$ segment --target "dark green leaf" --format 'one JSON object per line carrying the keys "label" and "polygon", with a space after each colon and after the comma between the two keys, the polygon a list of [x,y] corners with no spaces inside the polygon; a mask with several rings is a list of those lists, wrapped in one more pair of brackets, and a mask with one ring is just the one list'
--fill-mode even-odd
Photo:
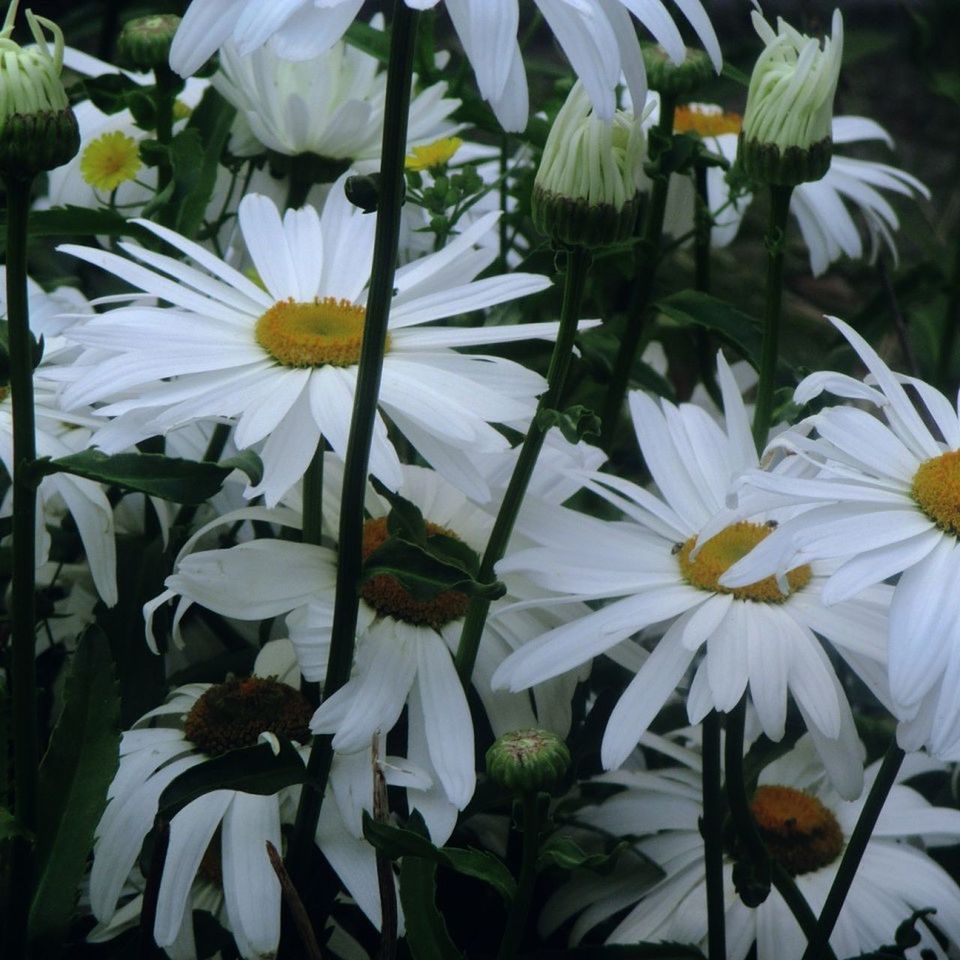
{"label": "dark green leaf", "polygon": [[666,942],[662,943],[641,942],[634,944],[616,944],[578,947],[555,951],[547,950],[538,951],[537,956],[543,960],[554,957],[558,960],[611,960],[706,960],[704,954],[693,945]]}
{"label": "dark green leaf", "polygon": [[388,35],[385,31],[376,29],[368,24],[358,20],[351,24],[345,35],[346,41],[351,45],[375,58],[385,65],[388,61],[390,44]]}
{"label": "dark green leaf", "polygon": [[450,937],[443,919],[436,906],[435,899],[437,864],[424,858],[413,856],[403,859],[400,872],[400,898],[406,921],[406,941],[413,960],[459,960],[460,954]]}
{"label": "dark green leaf", "polygon": [[575,444],[584,439],[599,438],[601,429],[600,419],[594,411],[582,405],[574,405],[563,411],[551,409],[545,409],[538,412],[537,417],[538,425],[547,430],[554,426],[558,427],[565,439],[571,444]]}
{"label": "dark green leaf", "polygon": [[50,236],[92,236],[101,235],[114,236],[133,235],[140,232],[140,228],[130,223],[118,212],[106,209],[90,209],[69,205],[31,212],[28,223],[28,230],[31,237]]}
{"label": "dark green leaf", "polygon": [[234,470],[239,470],[245,474],[252,485],[257,485],[262,481],[263,473],[263,464],[259,455],[253,449],[241,450],[230,458],[219,462],[218,466],[225,469]]}
{"label": "dark green leaf", "polygon": [[397,493],[391,490],[373,476],[371,482],[376,492],[390,504],[391,509],[387,519],[387,527],[390,534],[401,538],[411,543],[422,544],[426,542],[426,523],[421,512],[417,506]]}
{"label": "dark green leaf", "polygon": [[16,837],[26,837],[30,835],[21,827],[11,812],[4,807],[0,807],[0,843],[6,840]]}
{"label": "dark green leaf", "polygon": [[538,869],[553,866],[566,870],[586,869],[599,872],[603,872],[611,868],[622,851],[630,846],[625,840],[621,842],[609,853],[587,854],[571,838],[563,836],[553,836],[542,845],[538,857]]}
{"label": "dark green leaf", "polygon": [[261,795],[273,794],[288,786],[305,783],[307,779],[306,768],[298,752],[288,740],[280,739],[280,752],[275,755],[270,744],[262,743],[254,746],[236,749],[186,770],[170,783],[161,794],[158,807],[158,815],[169,821],[191,801],[213,790],[226,789]]}
{"label": "dark green leaf", "polygon": [[107,114],[115,114],[127,108],[127,98],[130,94],[142,91],[142,87],[124,74],[112,73],[82,80],[82,85],[88,97],[98,109]]}
{"label": "dark green leaf", "polygon": [[675,323],[685,327],[698,326],[711,331],[728,344],[756,368],[758,369],[762,338],[760,326],[756,320],[725,301],[704,293],[691,290],[684,290],[666,297],[655,304],[655,308]]}
{"label": "dark green leaf", "polygon": [[119,698],[108,640],[100,629],[94,626],[85,633],[74,654],[64,693],[64,705],[39,770],[37,856],[39,880],[30,909],[29,930],[32,941],[54,945],[63,942],[73,916],[78,888],[92,844],[94,831],[106,803],[108,789],[117,768],[119,755]]}
{"label": "dark green leaf", "polygon": [[516,883],[506,866],[491,853],[470,849],[438,848],[425,836],[411,829],[406,829],[375,821],[364,812],[363,817],[364,836],[371,844],[394,860],[404,857],[418,857],[449,868],[459,873],[479,879],[490,885],[509,903],[516,894]]}
{"label": "dark green leaf", "polygon": [[86,450],[79,453],[37,463],[38,478],[48,474],[64,472],[184,504],[201,504],[218,492],[225,478],[232,472],[233,466],[193,461],[156,454],[135,453],[108,455],[96,450]]}

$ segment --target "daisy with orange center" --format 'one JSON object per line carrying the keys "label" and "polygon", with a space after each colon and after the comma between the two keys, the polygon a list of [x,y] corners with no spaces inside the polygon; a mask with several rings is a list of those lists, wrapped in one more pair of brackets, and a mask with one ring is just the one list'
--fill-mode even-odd
{"label": "daisy with orange center", "polygon": [[774,741],[783,738],[788,698],[796,704],[840,791],[853,796],[860,788],[859,771],[850,761],[857,748],[850,708],[823,646],[825,638],[880,695],[889,587],[877,586],[857,601],[827,609],[819,597],[828,572],[821,564],[793,563],[781,578],[768,574],[726,584],[726,572],[775,535],[766,513],[746,520],[725,505],[728,489],[742,473],[758,463],[743,403],[728,365],[718,357],[718,380],[723,393],[726,423],[721,427],[699,406],[658,402],[637,391],[629,399],[639,445],[659,495],[607,473],[583,474],[586,486],[622,512],[625,519],[615,524],[558,509],[551,526],[537,533],[543,546],[518,552],[498,566],[498,572],[521,571],[541,587],[609,604],[529,641],[499,667],[493,684],[517,691],[578,666],[642,630],[655,627],[661,635],[616,704],[605,729],[601,756],[605,769],[618,768],[691,668],[695,668],[686,701],[691,723],[699,723],[710,710],[732,711],[746,691],[755,707],[764,732]]}

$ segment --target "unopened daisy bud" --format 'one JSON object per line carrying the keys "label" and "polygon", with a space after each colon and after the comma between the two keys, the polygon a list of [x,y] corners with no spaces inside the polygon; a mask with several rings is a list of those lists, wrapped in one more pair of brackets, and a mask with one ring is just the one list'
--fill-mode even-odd
{"label": "unopened daisy bud", "polygon": [[645,142],[641,124],[632,113],[617,110],[612,120],[606,121],[595,116],[587,93],[578,80],[558,115],[547,139],[532,195],[532,215],[538,229],[556,243],[584,247],[599,247],[622,242],[632,235],[640,202],[639,193]]}
{"label": "unopened daisy bud", "polygon": [[688,48],[684,60],[676,64],[659,44],[642,44],[642,50],[648,85],[650,89],[677,99],[685,98],[701,87],[713,75],[713,66],[707,54],[701,50]]}
{"label": "unopened daisy bud", "polygon": [[832,35],[820,41],[802,34],[779,18],[776,33],[757,10],[752,15],[755,28],[766,45],[756,64],[751,78],[738,153],[738,162],[751,179],[764,183],[790,186],[822,178],[829,169],[832,151],[831,130],[834,98],[842,59],[843,29],[840,11],[835,10],[832,23]]}
{"label": "unopened daisy bud", "polygon": [[117,51],[121,63],[140,70],[151,70],[167,64],[170,48],[181,18],[173,14],[157,14],[129,20],[123,27],[117,42]]}
{"label": "unopened daisy bud", "polygon": [[543,730],[531,729],[507,733],[498,738],[486,753],[486,770],[489,777],[498,785],[516,794],[528,793],[549,789],[557,783],[569,767],[571,760],[569,751],[563,740],[554,734]]}
{"label": "unopened daisy bud", "polygon": [[[63,34],[53,22],[27,11],[26,18],[36,44],[21,48],[11,37],[19,0],[14,0],[9,7],[0,35],[0,175],[6,178],[27,179],[60,166],[76,155],[80,141],[77,121],[70,107],[60,76],[62,68],[64,43]],[[52,53],[43,32],[44,26],[53,35]]]}

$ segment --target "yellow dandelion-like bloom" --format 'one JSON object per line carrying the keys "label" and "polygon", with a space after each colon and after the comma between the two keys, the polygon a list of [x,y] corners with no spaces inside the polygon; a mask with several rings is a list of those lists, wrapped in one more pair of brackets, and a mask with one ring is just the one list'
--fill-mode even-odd
{"label": "yellow dandelion-like bloom", "polygon": [[412,153],[405,158],[405,166],[407,170],[420,171],[441,167],[449,162],[463,143],[462,139],[455,137],[439,139],[429,144],[412,147]]}
{"label": "yellow dandelion-like bloom", "polygon": [[114,131],[103,135],[90,143],[83,152],[80,163],[81,175],[86,183],[98,190],[111,191],[123,183],[134,178],[142,166],[136,141],[120,131]]}

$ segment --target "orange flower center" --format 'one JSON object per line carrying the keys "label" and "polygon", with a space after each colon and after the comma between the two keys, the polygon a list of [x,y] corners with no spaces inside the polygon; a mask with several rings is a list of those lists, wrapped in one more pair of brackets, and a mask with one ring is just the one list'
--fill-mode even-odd
{"label": "orange flower center", "polygon": [[718,136],[722,134],[732,133],[737,134],[741,131],[742,119],[741,115],[734,113],[727,113],[720,110],[714,111],[692,104],[677,106],[674,116],[674,131],[678,133],[692,132],[698,134],[701,138]]}
{"label": "orange flower center", "polygon": [[750,805],[759,831],[769,852],[791,875],[796,876],[815,871],[835,861],[841,855],[844,845],[844,835],[835,815],[816,797],[791,787],[765,784],[757,789]]}

